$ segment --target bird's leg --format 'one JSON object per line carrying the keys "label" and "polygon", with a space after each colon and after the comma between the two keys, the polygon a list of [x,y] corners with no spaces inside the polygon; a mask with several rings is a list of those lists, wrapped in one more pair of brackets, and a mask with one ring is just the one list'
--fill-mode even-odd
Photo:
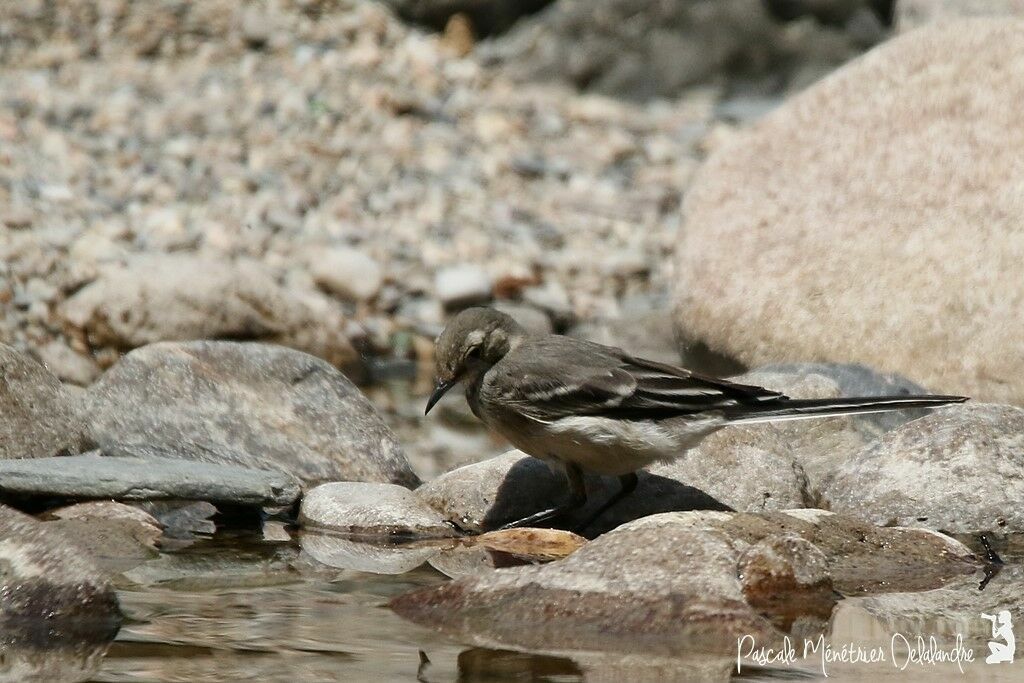
{"label": "bird's leg", "polygon": [[581,532],[592,524],[599,517],[633,492],[637,487],[639,479],[637,474],[634,472],[619,476],[621,489],[610,498],[593,513],[587,517],[584,521],[577,525],[575,531]]}
{"label": "bird's leg", "polygon": [[500,530],[532,526],[556,518],[583,507],[587,501],[587,496],[582,471],[577,465],[565,462],[564,467],[569,486],[570,494],[568,500],[561,505],[540,511],[524,518],[510,522],[499,527]]}

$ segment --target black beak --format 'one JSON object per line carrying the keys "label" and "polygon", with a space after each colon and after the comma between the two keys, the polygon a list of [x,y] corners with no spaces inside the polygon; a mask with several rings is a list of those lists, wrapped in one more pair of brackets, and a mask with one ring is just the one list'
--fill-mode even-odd
{"label": "black beak", "polygon": [[425,408],[424,415],[428,414],[434,406],[444,395],[448,391],[458,382],[454,380],[448,381],[438,380],[434,390],[428,400]]}

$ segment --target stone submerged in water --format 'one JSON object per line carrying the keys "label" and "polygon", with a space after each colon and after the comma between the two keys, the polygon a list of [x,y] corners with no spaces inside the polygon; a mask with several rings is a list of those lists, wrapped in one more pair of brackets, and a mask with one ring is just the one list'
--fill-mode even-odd
{"label": "stone submerged in water", "polygon": [[300,507],[299,522],[306,527],[346,532],[360,536],[448,537],[456,532],[441,515],[406,488],[392,484],[356,482],[335,482],[317,486],[306,493]]}
{"label": "stone submerged in water", "polygon": [[1024,410],[1012,406],[972,403],[937,410],[931,415],[892,431],[839,467],[824,494],[831,510],[862,516],[878,524],[924,527],[952,533],[994,532],[1007,533],[1024,531],[1024,514],[1019,503],[1024,497]]}
{"label": "stone submerged in water", "polygon": [[128,353],[90,388],[84,400],[90,436],[106,454],[128,450],[131,454],[175,458],[283,472],[299,480],[305,486],[338,480],[388,482],[413,487],[419,482],[390,429],[382,421],[369,401],[345,376],[327,362],[293,349],[263,344],[203,341],[153,344]]}
{"label": "stone submerged in water", "polygon": [[103,456],[95,451],[87,454],[54,458],[0,461],[0,495],[19,498],[52,497],[80,499],[153,500],[158,499],[203,500],[241,505],[259,505],[276,506],[289,505],[299,498],[299,486],[293,479],[279,472],[248,469],[241,466],[191,462],[164,458]]}
{"label": "stone submerged in water", "polygon": [[31,458],[81,452],[84,429],[74,400],[62,386],[59,380],[40,364],[10,346],[0,343],[0,448],[0,460],[8,458]]}

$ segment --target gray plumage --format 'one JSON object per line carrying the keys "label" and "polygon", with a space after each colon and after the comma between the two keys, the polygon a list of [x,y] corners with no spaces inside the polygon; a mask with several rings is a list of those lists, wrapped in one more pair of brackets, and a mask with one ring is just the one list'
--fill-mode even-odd
{"label": "gray plumage", "polygon": [[912,408],[926,408],[967,400],[956,396],[910,396],[793,400],[776,391],[703,376],[678,367],[634,357],[620,349],[556,335],[530,336],[508,316],[490,309],[477,308],[464,310],[451,321],[436,342],[436,367],[439,383],[427,409],[454,383],[465,382],[467,401],[476,416],[527,454],[566,467],[572,485],[580,470],[625,477],[654,462],[675,459],[710,434],[730,424],[821,417]]}

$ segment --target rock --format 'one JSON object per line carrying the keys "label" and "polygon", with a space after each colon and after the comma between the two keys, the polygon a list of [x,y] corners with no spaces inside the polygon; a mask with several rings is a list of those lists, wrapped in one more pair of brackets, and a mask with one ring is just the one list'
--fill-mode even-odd
{"label": "rock", "polygon": [[306,258],[310,272],[316,284],[330,293],[342,299],[356,302],[369,300],[378,293],[383,283],[383,273],[379,264],[363,252],[355,249],[345,248],[332,248],[324,250],[316,250]]}
{"label": "rock", "polygon": [[162,528],[164,537],[181,540],[192,540],[196,534],[212,535],[216,530],[216,525],[211,519],[218,511],[216,507],[207,501],[184,501],[172,500],[168,501],[158,500],[136,502],[134,506],[157,519]]}
{"label": "rock", "polygon": [[678,524],[722,532],[741,552],[766,538],[793,533],[815,545],[827,558],[829,574],[837,590],[845,594],[858,594],[900,590],[926,590],[936,588],[978,570],[978,561],[968,548],[954,539],[928,530],[878,527],[857,518],[815,509],[801,509],[781,512],[756,513],[692,512],[669,513]]}
{"label": "rock", "polygon": [[895,24],[899,31],[904,32],[938,20],[954,20],[965,17],[1012,15],[1018,16],[1024,14],[1024,0],[900,0],[896,3]]}
{"label": "rock", "polygon": [[[61,534],[52,531],[30,517],[0,504],[0,635],[0,644],[4,652],[29,650],[41,653],[66,647],[87,649],[104,646],[112,640],[120,626],[121,614],[114,590],[83,552]],[[5,653],[4,672],[10,672],[12,664]]]}
{"label": "rock", "polygon": [[249,469],[235,465],[192,462],[186,460],[148,457],[107,457],[94,452],[76,456],[0,461],[0,496],[27,497],[51,496],[81,499],[151,500],[156,499],[194,499],[245,505],[289,505],[299,498],[299,487],[292,478],[277,472]]}
{"label": "rock", "polygon": [[406,488],[392,484],[353,482],[338,482],[320,485],[307,492],[302,501],[298,519],[304,526],[346,532],[361,536],[392,536],[443,537],[453,535],[454,531],[441,515]]}
{"label": "rock", "polygon": [[46,515],[56,520],[46,522],[46,529],[55,529],[89,554],[101,569],[113,573],[121,573],[159,554],[155,548],[163,533],[160,523],[149,514],[138,508],[112,501],[93,501],[74,505],[51,511]]}
{"label": "rock", "polygon": [[530,333],[539,335],[550,334],[554,331],[550,317],[546,313],[531,306],[501,301],[493,303],[493,308],[508,315]]}
{"label": "rock", "polygon": [[[569,490],[562,472],[554,472],[542,461],[513,450],[502,455],[450,471],[416,490],[417,497],[441,513],[444,518],[459,528],[471,532],[485,531],[549,507],[566,499]],[[584,530],[588,536],[595,535],[631,520],[648,515],[673,510],[712,509],[729,509],[720,502],[699,490],[663,476],[641,473],[640,482],[635,493],[609,510]],[[567,518],[554,521],[560,527],[573,528],[588,518],[612,495],[618,491],[618,481],[587,475],[586,480],[590,501],[586,507]]]}
{"label": "rock", "polygon": [[969,403],[955,408],[945,408],[886,434],[876,443],[839,466],[823,494],[831,510],[860,516],[879,524],[924,527],[952,533],[994,532],[1009,533],[1024,530],[1024,513],[1018,503],[1024,494],[1024,409],[1002,405]]}
{"label": "rock", "polygon": [[796,620],[805,620],[813,616],[818,620],[817,632],[827,631],[827,623],[836,602],[826,556],[817,546],[795,534],[782,534],[764,538],[743,551],[738,560],[738,573],[746,600],[757,611],[770,619],[782,631],[791,631]]}
{"label": "rock", "polygon": [[434,294],[446,309],[457,309],[472,305],[489,301],[492,294],[492,282],[490,277],[484,269],[475,265],[467,264],[442,269],[436,273],[434,284]]}
{"label": "rock", "polygon": [[0,460],[11,458],[32,458],[79,452],[83,445],[83,426],[74,401],[63,388],[59,380],[38,363],[10,346],[0,344],[0,430]]}
{"label": "rock", "polygon": [[691,0],[666,3],[655,0],[572,0],[556,3],[534,17],[521,22],[505,36],[478,50],[484,60],[498,63],[505,74],[518,81],[557,80],[604,95],[637,99],[675,96],[690,86],[725,76],[758,76],[772,69],[777,75],[794,69],[783,62],[817,65],[820,69],[837,66],[858,51],[852,41],[842,33],[807,24],[802,31],[788,30],[771,16],[761,0],[721,0],[713,3]]}
{"label": "rock", "polygon": [[90,357],[77,353],[61,341],[54,340],[34,350],[36,355],[46,368],[62,381],[81,386],[86,386],[94,381],[102,373],[99,365]]}
{"label": "rock", "polygon": [[705,438],[697,447],[687,451],[674,461],[655,464],[646,469],[650,474],[676,481],[683,485],[692,486],[732,509],[753,512],[803,507],[810,502],[808,478],[799,462],[794,458],[792,445],[786,434],[774,425],[729,426]]}
{"label": "rock", "polygon": [[503,530],[459,538],[448,547],[440,548],[428,561],[432,567],[452,578],[485,574],[499,568],[536,564],[566,557],[576,551],[586,543],[585,539],[571,532],[554,529],[523,528]]}
{"label": "rock", "polygon": [[1024,295],[1015,260],[1022,209],[1017,199],[1015,165],[1024,144],[1024,131],[1017,124],[1024,79],[1003,77],[989,66],[1024,61],[1024,22],[978,19],[934,26],[893,39],[782,105],[756,125],[715,150],[688,191],[684,206],[686,227],[677,251],[677,325],[685,342],[701,342],[748,365],[804,360],[837,360],[861,363],[884,372],[898,372],[939,392],[1007,402],[1024,401],[1024,357],[1013,352],[1024,333],[1019,311]]}
{"label": "rock", "polygon": [[578,650],[679,655],[686,653],[735,653],[737,637],[747,633],[764,643],[776,641],[781,634],[747,605],[737,575],[737,554],[727,539],[719,533],[686,528],[669,516],[657,516],[623,526],[590,543],[563,560],[544,565],[509,568],[479,576],[462,578],[439,587],[416,591],[396,598],[389,604],[400,616],[482,646],[559,650]]}
{"label": "rock", "polygon": [[[775,472],[774,481],[785,482],[787,478],[779,474],[781,463],[793,461],[798,468],[803,501],[788,505],[773,505],[772,509],[820,505],[821,491],[834,471],[889,429],[928,413],[928,411],[912,410],[871,415],[839,417],[826,419],[793,421],[728,428],[712,436],[674,466],[679,473],[659,473],[677,478],[686,476],[685,464],[695,462],[699,477],[716,462],[728,463],[736,455],[737,443],[767,455],[752,463],[760,463],[763,472]],[[834,398],[845,396],[898,395],[909,393],[928,393],[923,389],[896,376],[884,376],[857,365],[807,363],[766,366],[732,378],[736,382],[765,387],[785,393],[793,398]],[[760,482],[755,474],[739,486],[737,492]],[[734,504],[727,498],[722,500],[736,509],[756,510],[748,505]],[[724,481],[720,473],[710,475],[713,480]],[[757,466],[743,463],[744,472]],[[701,458],[704,452],[714,453],[712,458]],[[700,488],[703,478],[690,483]],[[771,490],[761,487],[760,492],[771,495]],[[723,450],[722,443],[734,445]],[[716,495],[716,489],[710,488],[707,492]]]}
{"label": "rock", "polygon": [[253,261],[215,260],[198,256],[175,254],[134,256],[125,265],[105,269],[100,276],[62,304],[58,311],[69,325],[86,334],[93,346],[129,349],[161,341],[183,341],[208,338],[221,338],[268,341],[291,346],[323,358],[337,366],[352,365],[357,359],[356,353],[343,331],[344,322],[339,311],[326,305],[314,305],[314,297],[283,289],[264,266]]}
{"label": "rock", "polygon": [[91,438],[109,455],[127,448],[132,453],[242,466],[288,473],[307,486],[331,480],[373,481],[415,486],[418,481],[389,428],[381,421],[370,403],[350,381],[328,363],[298,351],[270,345],[223,342],[192,342],[152,344],[126,355],[91,387],[86,400]]}
{"label": "rock", "polygon": [[298,535],[303,554],[307,555],[317,562],[334,568],[388,575],[403,574],[417,568],[439,552],[438,547],[432,545],[424,546],[414,546],[348,538],[334,534],[327,534],[315,531],[304,530]]}

